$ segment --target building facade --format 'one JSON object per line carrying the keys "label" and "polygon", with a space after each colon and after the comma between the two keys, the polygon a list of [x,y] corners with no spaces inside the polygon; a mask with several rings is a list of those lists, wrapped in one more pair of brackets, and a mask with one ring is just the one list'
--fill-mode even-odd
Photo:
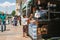
{"label": "building facade", "polygon": [[16,15],[20,15],[21,14],[21,10],[22,0],[16,0]]}
{"label": "building facade", "polygon": [[20,15],[24,13],[24,14],[28,15],[27,14],[28,10],[27,12],[28,7],[27,6],[30,0],[16,0],[16,15]]}

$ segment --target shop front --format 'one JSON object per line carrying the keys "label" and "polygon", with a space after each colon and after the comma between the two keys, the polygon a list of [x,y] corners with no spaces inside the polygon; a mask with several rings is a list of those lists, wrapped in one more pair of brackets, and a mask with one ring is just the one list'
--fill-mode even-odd
{"label": "shop front", "polygon": [[[41,19],[40,21],[40,19],[38,20],[34,19],[37,21],[34,21],[38,24],[32,24],[30,23],[28,27],[28,33],[30,37],[34,40],[38,40],[40,38],[41,40],[41,34],[47,34],[47,27],[46,27],[48,22],[48,18],[47,20],[43,19],[45,20]],[[31,10],[30,13],[33,13],[31,14],[35,15],[37,9],[38,10],[39,10],[40,4],[40,0],[32,0],[30,4],[29,3],[30,9]],[[46,10],[43,11],[43,12],[44,13]],[[43,1],[42,5],[44,3]],[[37,5],[37,3],[38,3],[38,4]],[[46,12],[46,14],[47,14],[47,13]],[[41,29],[41,27],[42,27],[42,28]]]}
{"label": "shop front", "polygon": [[[29,35],[33,40],[38,40],[42,38],[49,38],[49,35],[47,36],[48,33],[49,33],[49,31],[51,32],[50,30],[51,30],[51,29],[49,30],[50,27],[49,25],[52,20],[55,20],[56,18],[59,19],[60,18],[60,15],[58,15],[60,12],[57,12],[55,11],[56,8],[54,8],[54,10],[51,10],[51,5],[50,5],[48,0],[47,1],[45,0],[43,1],[42,0],[40,1],[40,0],[32,0],[30,3],[28,3],[28,7],[25,6],[25,13],[27,15],[28,14],[30,15],[30,13],[33,13],[35,15],[36,10],[38,10],[39,12],[42,13],[43,15],[42,17],[38,18],[35,19],[36,21],[35,22],[37,22],[37,25],[36,24],[33,24],[33,25],[32,24],[29,24],[29,26],[28,26],[28,33]],[[40,7],[42,7],[42,9],[40,10]],[[29,9],[29,10],[26,9]],[[58,13],[58,14],[55,13]],[[28,8],[28,7],[30,7]],[[30,11],[28,12],[28,11]],[[58,4],[58,3],[57,4]],[[48,4],[49,4],[49,5]],[[27,11],[26,10],[27,10]],[[40,12],[41,11],[41,12]],[[59,22],[60,23],[60,22]],[[52,24],[51,24],[52,25]],[[49,26],[49,27],[48,27]],[[52,29],[53,30],[53,29]],[[56,32],[56,31],[55,32]],[[53,33],[53,32],[52,33]]]}

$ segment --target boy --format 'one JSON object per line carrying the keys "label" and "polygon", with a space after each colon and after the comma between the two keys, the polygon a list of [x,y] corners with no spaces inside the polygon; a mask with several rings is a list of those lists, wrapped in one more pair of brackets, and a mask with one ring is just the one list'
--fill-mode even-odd
{"label": "boy", "polygon": [[22,20],[23,26],[23,37],[27,37],[27,32],[28,28],[27,24],[28,26],[27,20],[28,22],[28,17],[27,19],[26,15],[23,15],[23,22]]}

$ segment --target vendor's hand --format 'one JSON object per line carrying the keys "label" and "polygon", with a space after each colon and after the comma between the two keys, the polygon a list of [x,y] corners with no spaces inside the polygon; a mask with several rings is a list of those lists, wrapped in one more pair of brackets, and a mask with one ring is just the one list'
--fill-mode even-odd
{"label": "vendor's hand", "polygon": [[38,21],[35,22],[37,26],[39,23]]}

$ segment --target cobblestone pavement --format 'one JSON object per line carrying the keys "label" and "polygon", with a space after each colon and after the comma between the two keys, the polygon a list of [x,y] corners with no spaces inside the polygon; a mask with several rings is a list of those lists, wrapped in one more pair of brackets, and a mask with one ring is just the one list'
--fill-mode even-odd
{"label": "cobblestone pavement", "polygon": [[24,38],[22,34],[23,34],[22,26],[17,26],[7,25],[7,30],[3,32],[0,31],[0,40],[31,40],[31,38],[30,37],[26,38]]}

